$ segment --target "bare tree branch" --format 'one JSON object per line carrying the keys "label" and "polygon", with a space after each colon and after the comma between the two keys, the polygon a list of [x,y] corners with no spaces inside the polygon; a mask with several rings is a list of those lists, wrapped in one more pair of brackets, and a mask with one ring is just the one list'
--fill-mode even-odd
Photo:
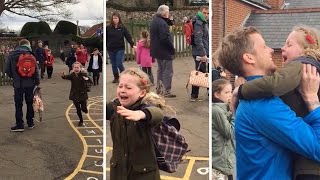
{"label": "bare tree branch", "polygon": [[35,18],[44,21],[56,21],[58,17],[67,18],[71,18],[71,11],[66,9],[66,6],[79,3],[79,1],[77,0],[0,0],[0,16],[6,11],[10,12],[17,15],[30,17],[31,18]]}

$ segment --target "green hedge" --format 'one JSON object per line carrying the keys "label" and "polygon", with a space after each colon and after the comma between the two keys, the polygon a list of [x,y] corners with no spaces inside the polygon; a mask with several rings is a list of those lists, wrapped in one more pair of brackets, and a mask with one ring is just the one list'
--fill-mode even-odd
{"label": "green hedge", "polygon": [[[56,26],[53,32],[57,34],[66,35],[71,35],[69,34],[76,35],[77,35],[77,25],[71,22],[67,21],[59,21]],[[80,30],[79,31],[80,33]]]}
{"label": "green hedge", "polygon": [[21,31],[20,36],[31,36],[42,35],[46,34],[49,35],[53,32],[52,31],[50,27],[46,22],[42,21],[38,22],[28,22],[24,24]]}

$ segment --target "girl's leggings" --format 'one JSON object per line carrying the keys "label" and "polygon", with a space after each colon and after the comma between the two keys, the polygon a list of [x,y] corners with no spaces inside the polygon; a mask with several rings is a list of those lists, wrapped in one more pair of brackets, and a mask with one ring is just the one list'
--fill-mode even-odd
{"label": "girl's leggings", "polygon": [[80,101],[76,102],[78,101],[73,101],[74,104],[76,108],[77,114],[81,122],[83,122],[82,112],[81,111],[85,112],[83,113],[88,113],[87,107],[87,103],[86,100],[84,101]]}

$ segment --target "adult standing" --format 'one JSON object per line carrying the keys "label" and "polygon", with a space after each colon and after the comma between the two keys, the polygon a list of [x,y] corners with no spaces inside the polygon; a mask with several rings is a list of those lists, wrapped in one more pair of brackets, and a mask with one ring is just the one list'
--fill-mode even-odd
{"label": "adult standing", "polygon": [[43,43],[40,39],[38,42],[38,46],[35,51],[35,54],[34,54],[36,58],[40,71],[41,77],[41,79],[44,79],[45,66],[46,54],[45,49],[43,47]]}
{"label": "adult standing", "polygon": [[114,12],[111,17],[110,22],[110,24],[106,27],[107,35],[107,49],[112,66],[113,76],[114,74],[114,79],[111,83],[118,83],[119,81],[119,73],[121,73],[125,69],[123,65],[124,55],[125,49],[124,38],[127,40],[131,47],[132,48],[134,48],[134,43],[131,36],[129,32],[123,24],[121,20],[120,14],[116,12]]}
{"label": "adult standing", "polygon": [[[206,72],[207,70],[207,64],[209,53],[209,37],[208,24],[209,10],[208,6],[202,6],[196,16],[193,20],[192,24],[194,25],[193,28],[193,34],[194,38],[192,46],[192,54],[194,58],[195,66],[195,68],[202,72]],[[192,86],[191,98],[190,101],[193,102],[197,100],[198,99],[199,91],[199,87],[196,86]]]}
{"label": "adult standing", "polygon": [[82,43],[81,45],[80,43],[80,47],[77,48],[76,53],[76,60],[81,63],[84,68],[87,61],[88,63],[88,55],[87,50]]}
{"label": "adult standing", "polygon": [[[26,117],[28,126],[31,130],[34,126],[34,120],[33,122],[34,114],[34,110],[32,105],[33,103],[33,91],[34,87],[40,83],[39,74],[39,70],[36,64],[36,61],[32,54],[31,46],[29,41],[23,38],[19,43],[19,45],[14,51],[10,52],[6,66],[6,72],[9,77],[13,79],[14,95],[15,107],[15,111],[16,125],[11,128],[11,131],[16,132],[20,131],[20,132],[24,131],[23,110],[22,112],[23,100],[24,96],[27,106],[27,110]],[[33,66],[34,70],[31,77],[24,77],[18,72],[17,67],[18,61],[22,66],[22,59],[20,55],[30,58],[34,60]]]}
{"label": "adult standing", "polygon": [[[158,66],[157,77],[157,93],[169,98],[175,97],[177,96],[171,93],[171,86],[173,74],[173,61],[175,50],[173,44],[171,35],[169,30],[169,26],[167,22],[169,22],[169,7],[166,5],[161,5],[158,9],[156,14],[153,18],[150,29],[150,53],[152,57],[157,59]],[[162,85],[164,88],[164,92],[162,92]]]}

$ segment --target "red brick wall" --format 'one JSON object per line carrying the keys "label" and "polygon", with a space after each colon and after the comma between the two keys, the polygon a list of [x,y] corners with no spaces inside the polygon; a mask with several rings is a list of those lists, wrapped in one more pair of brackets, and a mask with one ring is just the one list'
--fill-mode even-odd
{"label": "red brick wall", "polygon": [[254,7],[239,1],[240,0],[226,0],[226,26],[225,33],[223,28],[224,24],[224,0],[213,0],[212,11],[212,37],[213,45],[212,43],[213,53],[216,49],[221,39],[223,38],[224,34],[230,32],[237,28],[242,24],[249,14],[250,14],[251,10],[256,10],[258,9]]}
{"label": "red brick wall", "polygon": [[214,52],[215,50],[216,49],[217,49],[219,43],[223,36],[223,31],[224,15],[223,0],[213,0],[212,3],[213,3],[212,6],[212,48]]}
{"label": "red brick wall", "polygon": [[273,60],[276,66],[279,67],[283,67],[283,60],[281,54],[281,50],[275,50],[273,56]]}
{"label": "red brick wall", "polygon": [[226,31],[227,33],[232,31],[239,27],[244,21],[248,16],[252,10],[256,9],[244,3],[237,0],[227,0],[227,10],[226,21],[227,26]]}
{"label": "red brick wall", "polygon": [[266,1],[272,8],[273,9],[279,9],[283,6],[284,2],[284,0],[268,0]]}

